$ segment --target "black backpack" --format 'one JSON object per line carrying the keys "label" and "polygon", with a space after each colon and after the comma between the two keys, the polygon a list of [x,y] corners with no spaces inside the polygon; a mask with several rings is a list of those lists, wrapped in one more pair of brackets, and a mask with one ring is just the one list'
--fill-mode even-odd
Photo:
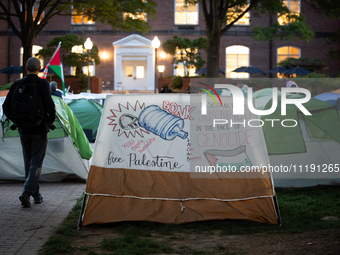
{"label": "black backpack", "polygon": [[45,115],[41,97],[38,88],[37,81],[34,81],[26,83],[24,79],[22,79],[17,81],[17,83],[14,89],[11,105],[11,114],[10,118],[18,127],[25,128],[31,128],[39,126],[42,122]]}

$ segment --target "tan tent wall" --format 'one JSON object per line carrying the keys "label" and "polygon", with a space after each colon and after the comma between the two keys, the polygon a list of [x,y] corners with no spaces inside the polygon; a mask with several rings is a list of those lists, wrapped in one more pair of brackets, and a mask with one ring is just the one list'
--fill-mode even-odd
{"label": "tan tent wall", "polygon": [[103,223],[125,221],[149,221],[165,223],[184,223],[196,221],[229,219],[246,220],[273,224],[277,224],[277,217],[273,202],[273,189],[270,178],[191,178],[190,173],[121,169],[110,169],[91,166],[90,173],[85,191],[90,195],[83,218],[83,225],[95,223]]}

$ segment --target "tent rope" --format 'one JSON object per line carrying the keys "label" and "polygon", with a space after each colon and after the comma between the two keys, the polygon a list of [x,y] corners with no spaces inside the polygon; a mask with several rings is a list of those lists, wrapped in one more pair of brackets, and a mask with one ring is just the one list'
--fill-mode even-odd
{"label": "tent rope", "polygon": [[182,201],[201,200],[212,200],[225,202],[232,201],[237,201],[248,200],[252,199],[265,198],[274,197],[275,194],[271,195],[267,195],[244,198],[230,199],[212,198],[214,197],[208,198],[187,198],[183,199],[171,198],[148,197],[142,197],[127,195],[121,195],[101,194],[93,194],[85,192],[86,195],[93,196],[105,196],[109,197],[126,198],[132,198],[146,200],[160,200],[177,201],[184,202]]}

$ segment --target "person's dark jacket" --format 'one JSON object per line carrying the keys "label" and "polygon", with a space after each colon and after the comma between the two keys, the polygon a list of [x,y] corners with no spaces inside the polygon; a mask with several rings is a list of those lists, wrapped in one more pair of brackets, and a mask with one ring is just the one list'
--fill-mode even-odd
{"label": "person's dark jacket", "polygon": [[[23,78],[24,83],[30,83],[35,82],[38,86],[38,90],[40,93],[44,109],[46,113],[44,120],[38,127],[30,128],[19,128],[19,133],[24,134],[28,134],[35,135],[47,133],[49,131],[49,127],[54,121],[56,117],[55,110],[55,105],[51,97],[49,84],[47,80],[39,78],[36,74],[29,74]],[[10,112],[15,83],[13,83],[10,88],[6,98],[3,104],[3,112],[8,118]]]}

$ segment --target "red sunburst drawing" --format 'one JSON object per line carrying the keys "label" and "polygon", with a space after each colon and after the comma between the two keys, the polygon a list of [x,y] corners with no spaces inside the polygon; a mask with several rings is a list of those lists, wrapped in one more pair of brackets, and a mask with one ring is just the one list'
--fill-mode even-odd
{"label": "red sunburst drawing", "polygon": [[107,117],[110,121],[109,125],[113,126],[113,132],[118,132],[118,136],[125,135],[127,139],[131,136],[135,138],[137,134],[141,137],[145,137],[143,133],[150,134],[147,130],[139,126],[138,122],[138,118],[140,114],[145,108],[145,103],[140,104],[138,100],[135,102],[135,106],[132,106],[128,101],[125,106],[119,103],[118,105],[118,109],[110,109],[112,116]]}

